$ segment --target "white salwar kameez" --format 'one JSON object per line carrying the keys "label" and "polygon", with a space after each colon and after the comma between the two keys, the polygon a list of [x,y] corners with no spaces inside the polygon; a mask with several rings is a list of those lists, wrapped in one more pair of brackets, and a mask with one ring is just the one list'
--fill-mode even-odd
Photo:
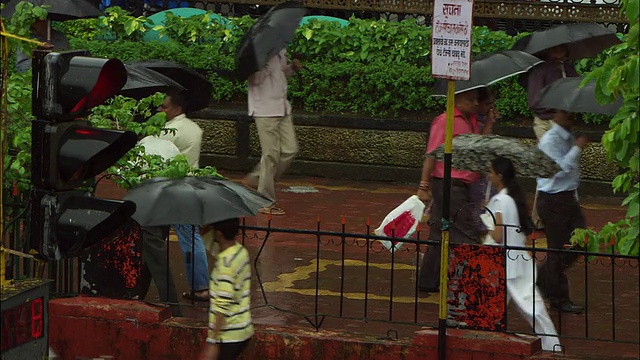
{"label": "white salwar kameez", "polygon": [[[508,301],[513,300],[530,325],[535,328],[535,333],[546,334],[540,336],[543,350],[548,351],[559,350],[560,342],[554,325],[548,314],[542,297],[535,284],[535,262],[526,250],[507,250],[506,268]],[[506,237],[502,242],[509,246],[520,247],[525,247],[526,235],[517,231],[520,224],[517,207],[513,198],[509,196],[506,187],[490,199],[487,208],[494,214],[501,213],[503,224],[514,225],[518,227],[506,227]]]}

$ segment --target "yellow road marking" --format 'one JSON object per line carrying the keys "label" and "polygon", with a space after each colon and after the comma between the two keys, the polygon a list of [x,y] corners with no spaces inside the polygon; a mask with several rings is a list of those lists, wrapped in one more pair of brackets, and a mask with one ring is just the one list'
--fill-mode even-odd
{"label": "yellow road marking", "polygon": [[[294,282],[309,279],[316,270],[316,259],[313,259],[309,265],[301,266],[296,267],[293,272],[279,275],[276,281],[263,284],[265,291],[270,292],[289,292],[313,296],[317,293],[315,288],[309,288],[299,289],[294,287]],[[341,266],[341,260],[328,260],[320,259],[319,272],[325,272],[330,265]],[[346,299],[365,300],[365,293],[361,292],[345,292],[343,295]],[[438,304],[438,296],[432,295],[418,297],[418,302]],[[415,303],[415,298],[411,296],[394,296],[393,301],[399,303]],[[340,296],[340,292],[326,289],[318,289],[318,295],[325,296]],[[365,262],[358,260],[345,260],[345,266],[353,266],[362,267],[367,266]],[[391,263],[369,263],[369,267],[374,267],[385,270],[391,269]],[[401,270],[415,270],[415,266],[404,264],[395,264],[394,269]],[[371,300],[389,300],[389,296],[383,296],[369,293],[367,298]]]}

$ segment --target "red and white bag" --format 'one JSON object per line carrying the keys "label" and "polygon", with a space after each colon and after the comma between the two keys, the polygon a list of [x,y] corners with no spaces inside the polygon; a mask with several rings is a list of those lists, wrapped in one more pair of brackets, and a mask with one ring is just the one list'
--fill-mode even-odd
{"label": "red and white bag", "polygon": [[[375,235],[399,238],[408,238],[412,236],[416,229],[419,222],[424,214],[425,204],[415,195],[413,195],[389,213],[383,220],[379,227],[374,230]],[[385,240],[380,240],[384,247],[393,252],[402,246],[402,242]]]}

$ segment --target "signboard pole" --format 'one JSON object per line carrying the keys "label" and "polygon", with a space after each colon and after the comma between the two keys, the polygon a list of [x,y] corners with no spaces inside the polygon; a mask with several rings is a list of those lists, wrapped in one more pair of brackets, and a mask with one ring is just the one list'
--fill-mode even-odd
{"label": "signboard pole", "polygon": [[446,342],[449,250],[451,170],[452,158],[452,142],[454,126],[454,120],[455,80],[469,80],[471,73],[471,36],[473,29],[473,0],[435,0],[433,13],[432,36],[432,77],[448,79],[447,93],[446,122],[444,157],[443,196],[441,227],[442,233],[439,296],[438,349],[438,360],[446,360]]}
{"label": "signboard pole", "polygon": [[452,150],[455,86],[455,81],[449,79],[448,83],[446,113],[446,125],[444,155],[444,167],[442,217],[442,221],[440,282],[439,287],[440,291],[439,306],[438,337],[438,356],[439,360],[445,360],[446,356],[446,334],[448,282],[449,246],[449,226],[451,174]]}

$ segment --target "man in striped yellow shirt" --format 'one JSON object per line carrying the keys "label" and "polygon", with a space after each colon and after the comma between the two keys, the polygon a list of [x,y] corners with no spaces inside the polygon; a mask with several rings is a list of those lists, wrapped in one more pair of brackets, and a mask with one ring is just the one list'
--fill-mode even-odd
{"label": "man in striped yellow shirt", "polygon": [[239,219],[235,218],[208,225],[215,240],[220,247],[210,279],[210,304],[209,327],[206,347],[200,356],[200,360],[219,360],[236,359],[244,349],[254,332],[250,311],[250,291],[251,271],[250,258],[247,249],[235,240],[239,230]]}

